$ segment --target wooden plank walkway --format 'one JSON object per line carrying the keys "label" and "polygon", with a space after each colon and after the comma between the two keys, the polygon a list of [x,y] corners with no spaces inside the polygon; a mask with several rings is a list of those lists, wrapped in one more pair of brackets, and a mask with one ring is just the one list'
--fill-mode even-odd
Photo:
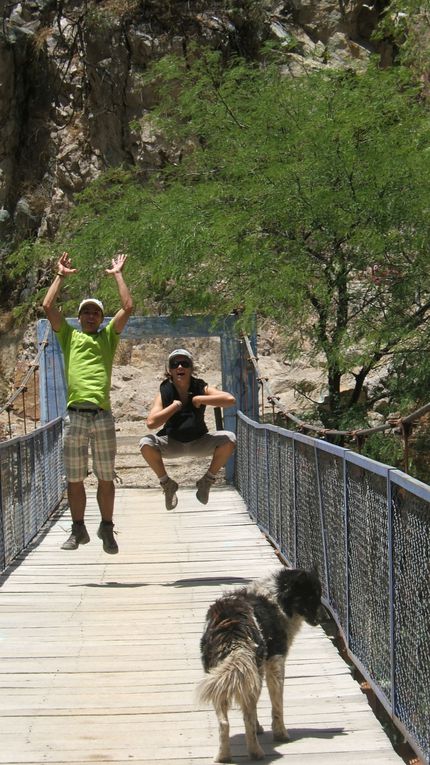
{"label": "wooden plank walkway", "polygon": [[[104,555],[96,535],[98,516],[94,492],[90,492],[87,514],[91,543],[70,553],[59,549],[70,527],[68,512],[54,522],[12,571],[0,581],[0,765],[70,764],[209,765],[217,750],[217,727],[214,710],[197,706],[194,696],[196,684],[201,677],[199,642],[207,606],[221,593],[280,566],[274,552],[247,515],[242,499],[233,489],[221,487],[214,490],[208,507],[201,507],[190,488],[180,490],[177,510],[166,512],[159,490],[118,488],[116,506],[119,556]],[[348,670],[322,629],[305,626],[295,641],[286,668],[285,719],[293,741],[274,745],[269,731],[261,737],[267,763],[284,759],[292,765],[325,765],[402,764]],[[233,762],[247,762],[240,712],[235,710],[231,716]],[[270,708],[265,687],[259,705],[260,722],[270,731]]]}

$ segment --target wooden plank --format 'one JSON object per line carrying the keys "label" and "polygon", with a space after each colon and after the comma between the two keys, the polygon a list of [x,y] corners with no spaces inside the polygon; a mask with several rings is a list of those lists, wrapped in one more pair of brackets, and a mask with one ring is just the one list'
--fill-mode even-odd
{"label": "wooden plank", "polygon": [[[217,723],[213,709],[198,707],[194,691],[202,676],[199,643],[207,607],[217,596],[280,566],[272,549],[249,518],[240,497],[231,489],[213,490],[207,509],[198,504],[192,489],[183,489],[177,510],[167,513],[158,490],[118,489],[116,505],[119,556],[105,556],[96,535],[99,518],[94,492],[90,492],[86,519],[92,542],[76,551],[66,552],[59,548],[70,526],[67,516],[60,518],[14,570],[0,580],[0,765],[88,765],[92,763],[151,765],[210,765],[217,748]],[[401,764],[349,670],[321,628],[304,627],[294,643],[286,666],[285,715],[292,741],[287,744],[273,743],[270,732],[270,703],[264,687],[258,713],[267,731],[260,738],[268,759],[285,759],[291,764],[339,765],[364,763]],[[230,713],[233,760],[247,761],[243,725],[238,709]]]}

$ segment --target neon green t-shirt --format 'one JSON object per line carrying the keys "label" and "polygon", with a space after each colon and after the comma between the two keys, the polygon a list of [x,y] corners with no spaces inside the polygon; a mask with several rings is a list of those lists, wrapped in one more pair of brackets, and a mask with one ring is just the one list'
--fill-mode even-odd
{"label": "neon green t-shirt", "polygon": [[114,356],[120,337],[116,331],[112,319],[106,327],[95,334],[89,334],[75,329],[64,320],[57,335],[64,357],[66,378],[68,387],[67,406],[73,405],[84,402],[90,402],[103,409],[110,410],[110,398],[111,376]]}

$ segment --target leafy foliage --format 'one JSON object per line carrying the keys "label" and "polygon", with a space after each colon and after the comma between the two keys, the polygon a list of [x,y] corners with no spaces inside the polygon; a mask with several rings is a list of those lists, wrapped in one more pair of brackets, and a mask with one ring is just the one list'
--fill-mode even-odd
{"label": "leafy foliage", "polygon": [[402,442],[399,436],[389,433],[374,433],[365,440],[362,452],[365,456],[396,468],[402,469],[404,466],[404,458]]}
{"label": "leafy foliage", "polygon": [[428,85],[428,74],[430,59],[430,5],[428,0],[392,0],[388,4],[381,21],[374,35],[377,39],[387,38],[393,40],[396,46],[401,62],[409,67],[416,77],[424,81]]}
{"label": "leafy foliage", "polygon": [[140,4],[140,0],[102,0],[96,4],[92,4],[87,7],[86,18],[86,23],[89,27],[97,25],[107,29],[113,26],[119,21],[125,19],[138,11]]}
{"label": "leafy foliage", "polygon": [[283,77],[277,67],[251,65],[239,59],[226,64],[217,53],[191,50],[186,59],[166,57],[148,75],[159,87],[159,108],[151,115],[152,127],[171,143],[173,160],[148,185],[132,170],[115,169],[99,179],[82,194],[62,236],[62,245],[82,268],[70,288],[82,292],[83,286],[109,300],[114,296],[99,264],[118,249],[131,254],[128,274],[138,306],[178,313],[202,311],[222,314],[240,308],[244,326],[254,311],[276,318],[285,328],[291,357],[307,348],[312,358],[325,361],[330,403],[324,416],[326,425],[335,426],[342,416],[340,394],[344,374],[355,374],[356,385],[349,406],[356,406],[368,372],[388,354],[402,355],[420,327],[422,341],[427,342],[426,320],[430,310],[428,265],[430,188],[430,127],[427,110],[402,70],[384,72],[371,65],[366,73],[323,71],[299,78]]}

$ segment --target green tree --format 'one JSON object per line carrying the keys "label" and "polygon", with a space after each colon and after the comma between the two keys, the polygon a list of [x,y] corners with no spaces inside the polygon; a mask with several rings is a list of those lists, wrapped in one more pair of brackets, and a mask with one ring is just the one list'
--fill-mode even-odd
{"label": "green tree", "polygon": [[425,92],[428,98],[429,91],[430,39],[430,0],[391,0],[385,9],[381,20],[373,36],[377,39],[391,40],[395,47],[395,58],[410,68],[413,75],[423,83]]}
{"label": "green tree", "polygon": [[424,338],[430,309],[429,247],[430,173],[430,126],[427,109],[401,71],[381,71],[371,65],[366,73],[322,71],[299,78],[284,77],[276,67],[253,66],[237,60],[227,67],[218,55],[211,53],[182,59],[165,58],[149,76],[158,81],[160,106],[152,116],[152,126],[170,140],[172,160],[149,186],[130,173],[116,171],[83,192],[74,215],[67,248],[85,263],[99,261],[101,253],[122,247],[133,255],[135,290],[143,305],[156,299],[161,309],[174,313],[201,311],[221,313],[240,308],[244,323],[254,311],[276,318],[285,327],[287,347],[291,357],[307,349],[313,359],[324,359],[329,397],[325,423],[335,427],[341,416],[340,393],[344,375],[353,374],[356,382],[349,405],[355,407],[369,372],[391,353],[402,354],[418,331]]}

